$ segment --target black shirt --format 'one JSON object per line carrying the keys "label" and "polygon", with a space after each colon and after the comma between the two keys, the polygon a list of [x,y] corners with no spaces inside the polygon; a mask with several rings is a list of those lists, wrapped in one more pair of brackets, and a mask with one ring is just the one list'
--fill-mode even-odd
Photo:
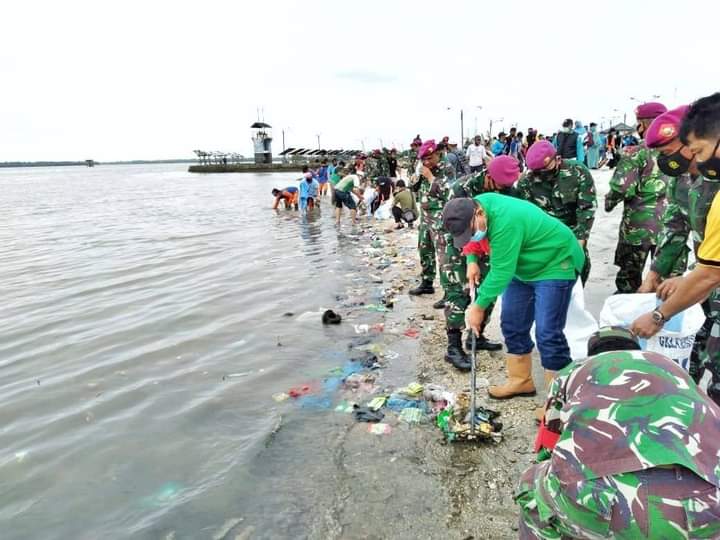
{"label": "black shirt", "polygon": [[395,178],[396,176],[397,169],[398,163],[396,158],[394,157],[389,157],[388,159],[389,171],[389,175],[391,178]]}

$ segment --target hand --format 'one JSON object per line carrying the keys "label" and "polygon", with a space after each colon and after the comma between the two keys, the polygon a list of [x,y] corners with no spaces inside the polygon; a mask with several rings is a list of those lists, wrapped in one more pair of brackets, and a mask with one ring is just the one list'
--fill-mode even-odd
{"label": "hand", "polygon": [[425,166],[423,166],[421,170],[421,175],[427,179],[427,180],[432,182],[433,179],[434,181],[434,176],[429,168]]}
{"label": "hand", "polygon": [[469,283],[471,287],[476,287],[480,282],[481,276],[480,267],[478,263],[471,262],[467,264],[466,276]]}
{"label": "hand", "polygon": [[630,329],[633,334],[642,338],[650,338],[659,332],[662,327],[655,322],[651,313],[646,313],[633,322]]}
{"label": "hand", "polygon": [[655,292],[660,284],[660,277],[658,273],[654,271],[650,271],[644,280],[637,292],[640,293],[648,293]]}
{"label": "hand", "polygon": [[475,333],[476,337],[480,337],[481,327],[485,317],[485,311],[476,304],[472,303],[468,308],[465,314],[465,318],[466,326],[472,330]]}
{"label": "hand", "polygon": [[588,240],[578,240],[579,245],[584,249],[585,249],[587,241]]}
{"label": "hand", "polygon": [[657,287],[657,296],[664,301],[668,299],[675,291],[683,278],[681,277],[674,277],[676,278],[671,278],[664,281]]}

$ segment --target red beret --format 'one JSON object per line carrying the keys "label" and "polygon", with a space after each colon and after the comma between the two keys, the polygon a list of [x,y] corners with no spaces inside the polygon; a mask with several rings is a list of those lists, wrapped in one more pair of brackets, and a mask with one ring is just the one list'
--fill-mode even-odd
{"label": "red beret", "polygon": [[422,144],[418,150],[417,155],[420,160],[436,151],[437,147],[435,140],[431,139],[426,141]]}
{"label": "red beret", "polygon": [[655,118],[664,113],[667,112],[667,108],[663,104],[656,102],[648,102],[640,105],[636,108],[635,113],[637,119],[651,119]]}
{"label": "red beret", "polygon": [[554,145],[549,140],[543,140],[534,142],[527,152],[526,161],[530,170],[540,170],[544,168],[556,157],[558,153]]}
{"label": "red beret", "polygon": [[512,186],[518,179],[520,175],[520,169],[518,161],[514,157],[507,155],[501,155],[492,159],[487,166],[489,177],[499,186]]}
{"label": "red beret", "polygon": [[690,106],[684,105],[675,109],[666,112],[655,118],[645,134],[645,143],[650,148],[656,148],[661,147],[671,142],[679,136],[680,128],[683,120]]}

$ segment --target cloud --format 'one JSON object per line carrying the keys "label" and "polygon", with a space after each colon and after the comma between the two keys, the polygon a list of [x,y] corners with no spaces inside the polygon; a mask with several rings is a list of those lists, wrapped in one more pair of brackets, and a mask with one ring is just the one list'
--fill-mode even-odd
{"label": "cloud", "polygon": [[385,84],[395,82],[397,78],[393,75],[361,70],[349,71],[339,72],[335,74],[336,78],[362,84]]}

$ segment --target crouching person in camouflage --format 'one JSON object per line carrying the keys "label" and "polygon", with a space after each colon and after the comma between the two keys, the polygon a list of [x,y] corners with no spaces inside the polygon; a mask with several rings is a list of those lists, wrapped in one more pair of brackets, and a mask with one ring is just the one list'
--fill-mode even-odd
{"label": "crouching person in camouflage", "polygon": [[639,344],[630,332],[621,328],[604,328],[591,337],[588,347],[590,358],[569,365],[558,374],[549,391],[545,416],[535,445],[540,462],[530,467],[522,476],[516,500],[521,507],[520,539],[590,538],[653,539],[720,538],[720,409],[700,391],[683,369],[661,354],[639,351]]}

